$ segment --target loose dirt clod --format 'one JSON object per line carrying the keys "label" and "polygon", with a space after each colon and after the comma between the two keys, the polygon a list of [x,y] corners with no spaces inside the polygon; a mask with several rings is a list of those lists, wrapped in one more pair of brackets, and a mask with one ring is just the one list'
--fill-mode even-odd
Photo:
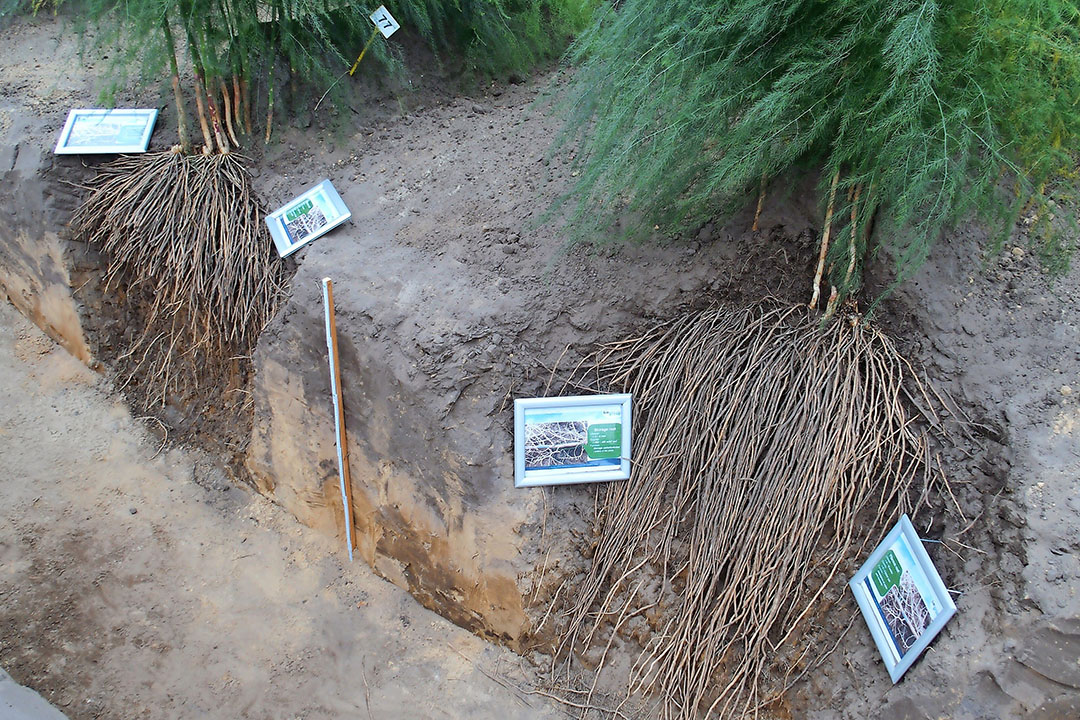
{"label": "loose dirt clod", "polygon": [[[243,160],[234,154],[191,156],[170,152],[124,157],[103,165],[91,184],[92,192],[73,217],[74,237],[100,246],[109,257],[105,288],[120,291],[140,307],[145,324],[142,331],[126,350],[126,356],[140,357],[136,370],[150,362],[150,375],[160,381],[153,390],[163,400],[182,374],[195,382],[201,360],[220,361],[250,349],[284,295],[288,272],[261,233],[264,211],[255,195]],[[182,355],[190,372],[177,373],[172,361]]]}
{"label": "loose dirt clod", "polygon": [[822,325],[818,314],[804,308],[772,309],[757,307],[744,310],[709,309],[656,327],[641,336],[606,346],[595,356],[595,377],[605,386],[633,393],[635,406],[635,465],[630,481],[610,484],[599,494],[594,527],[598,540],[590,574],[577,584],[562,636],[561,653],[585,652],[617,634],[624,623],[641,614],[650,619],[652,636],[631,672],[630,693],[647,692],[659,697],[662,718],[697,718],[705,710],[724,718],[749,717],[777,698],[805,663],[794,662],[774,673],[778,654],[843,562],[906,503],[907,488],[928,464],[928,437],[913,422],[904,397],[915,375],[886,336],[854,317]]}

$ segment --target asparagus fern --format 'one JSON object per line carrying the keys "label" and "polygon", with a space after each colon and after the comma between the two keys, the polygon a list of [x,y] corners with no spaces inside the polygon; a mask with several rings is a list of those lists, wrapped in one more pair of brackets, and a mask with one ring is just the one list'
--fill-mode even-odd
{"label": "asparagus fern", "polygon": [[1025,208],[1035,219],[1037,247],[1053,269],[1063,269],[1075,246],[1075,224],[1053,205],[1053,197],[1076,198],[1076,143],[1080,130],[1080,9],[1066,0],[732,0],[628,0],[603,9],[567,55],[577,69],[567,103],[567,136],[582,140],[583,167],[578,183],[563,200],[577,204],[570,223],[578,237],[606,232],[615,218],[629,211],[673,234],[685,232],[707,219],[745,206],[766,183],[806,167],[821,169],[821,197],[835,199],[829,280],[844,294],[858,289],[859,268],[870,252],[866,230],[878,209],[877,237],[892,242],[899,280],[915,271],[945,227],[975,214],[993,223],[999,243]]}

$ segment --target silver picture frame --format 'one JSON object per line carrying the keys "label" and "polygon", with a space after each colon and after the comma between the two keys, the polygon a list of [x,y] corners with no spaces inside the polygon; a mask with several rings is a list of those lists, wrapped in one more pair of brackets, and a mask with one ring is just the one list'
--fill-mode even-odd
{"label": "silver picture frame", "polygon": [[265,217],[265,221],[280,257],[288,256],[342,224],[351,218],[351,214],[329,179],[325,179]]}
{"label": "silver picture frame", "polygon": [[78,108],[70,110],[55,147],[54,154],[133,154],[146,152],[158,115],[158,109],[119,109]]}
{"label": "silver picture frame", "polygon": [[893,683],[897,682],[926,649],[956,612],[956,606],[906,513],[873,552],[851,580],[849,584]]}
{"label": "silver picture frame", "polygon": [[631,471],[632,400],[630,394],[596,394],[598,395],[516,399],[514,404],[515,416],[515,488],[612,481],[629,479]]}

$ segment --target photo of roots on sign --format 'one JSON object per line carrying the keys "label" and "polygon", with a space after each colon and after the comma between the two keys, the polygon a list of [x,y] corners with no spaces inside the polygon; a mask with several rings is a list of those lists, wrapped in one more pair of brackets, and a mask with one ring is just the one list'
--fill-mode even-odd
{"label": "photo of roots on sign", "polygon": [[282,207],[266,216],[265,222],[280,257],[286,257],[350,219],[351,214],[330,180],[324,179]]}
{"label": "photo of roots on sign", "polygon": [[956,612],[956,607],[907,515],[904,515],[851,581],[850,585],[893,682],[897,682]]}
{"label": "photo of roots on sign", "polygon": [[519,487],[539,485],[566,484],[628,479],[630,471],[631,396],[627,394],[521,399],[515,400],[515,485]]}
{"label": "photo of roots on sign", "polygon": [[71,109],[54,150],[55,154],[126,154],[146,152],[158,113],[158,109]]}

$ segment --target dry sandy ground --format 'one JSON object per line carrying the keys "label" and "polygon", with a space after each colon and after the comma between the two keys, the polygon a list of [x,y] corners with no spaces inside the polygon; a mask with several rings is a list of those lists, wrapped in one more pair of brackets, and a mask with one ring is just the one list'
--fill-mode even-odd
{"label": "dry sandy ground", "polygon": [[421,608],[406,592],[376,577],[359,561],[349,567],[341,551],[264,499],[229,485],[213,466],[193,454],[160,448],[99,376],[68,355],[5,303],[0,309],[0,449],[5,471],[0,478],[0,664],[18,681],[33,687],[72,718],[367,718],[554,718],[562,715],[538,696],[522,696],[504,683],[523,682],[516,658]]}

